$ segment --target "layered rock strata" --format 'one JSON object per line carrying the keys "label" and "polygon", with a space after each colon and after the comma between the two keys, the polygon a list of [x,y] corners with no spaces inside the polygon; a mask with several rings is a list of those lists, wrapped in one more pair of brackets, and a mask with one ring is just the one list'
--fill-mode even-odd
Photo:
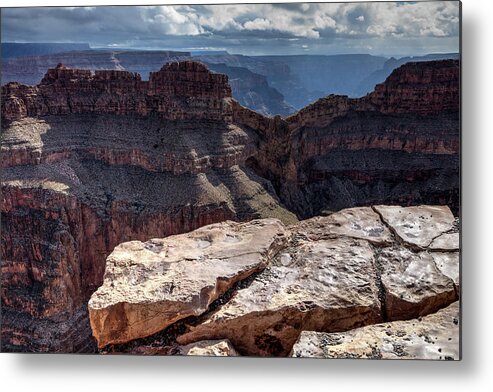
{"label": "layered rock strata", "polygon": [[[93,75],[84,71],[67,69],[61,66],[48,72],[42,85],[35,87],[8,85],[3,87],[2,126],[2,349],[6,351],[55,351],[68,352],[94,350],[96,345],[91,337],[86,303],[93,291],[102,284],[106,256],[120,243],[131,240],[142,240],[190,231],[215,222],[273,217],[289,222],[297,221],[296,216],[282,206],[270,183],[242,164],[254,152],[258,134],[229,122],[220,115],[221,109],[210,109],[210,105],[225,97],[230,100],[225,76],[208,73],[201,64],[181,63],[168,66],[146,84],[154,86],[143,95],[132,96],[134,87],[142,85],[138,77],[124,72],[104,72]],[[170,119],[166,117],[173,109],[167,106],[146,115],[134,110],[141,97],[152,105],[159,105],[169,99],[179,104],[188,119]]]}
{"label": "layered rock strata", "polygon": [[268,123],[251,114],[235,114],[238,121],[254,128],[262,127],[269,136],[251,165],[272,181],[284,203],[301,217],[307,217],[352,206],[374,204],[448,204],[456,214],[459,208],[459,103],[459,61],[446,60],[421,63],[409,63],[395,70],[383,84],[377,86],[374,92],[362,98],[352,99],[345,96],[331,96],[321,99],[282,121],[273,120]]}
{"label": "layered rock strata", "polygon": [[[324,217],[312,218],[283,230],[279,221],[265,220],[239,225],[236,244],[221,244],[230,232],[232,223],[208,226],[186,235],[170,237],[158,243],[154,240],[145,244],[132,242],[120,245],[108,259],[104,285],[94,293],[89,304],[92,330],[102,347],[112,342],[121,343],[149,335],[156,317],[160,319],[162,328],[190,315],[202,316],[184,320],[185,328],[176,335],[176,345],[183,346],[199,341],[228,339],[236,350],[243,355],[266,356],[287,356],[303,331],[340,332],[387,321],[407,320],[432,314],[458,300],[458,292],[453,279],[440,271],[434,255],[448,255],[450,264],[458,268],[458,248],[442,253],[426,246],[418,249],[410,243],[403,242],[394,234],[398,225],[383,220],[378,212],[390,208],[382,206],[347,209]],[[421,206],[417,207],[399,207],[400,212],[418,218],[434,210],[413,232],[437,237],[446,233],[450,210],[446,207]],[[215,287],[214,279],[215,273],[225,267],[237,278],[221,273],[232,292],[213,307],[209,289]],[[256,244],[255,236],[244,245],[241,232],[254,232],[267,245]],[[242,268],[235,271],[237,247],[248,246],[248,253],[240,257]],[[200,245],[206,233],[215,232],[218,243],[207,241],[207,247]],[[152,312],[129,323],[134,306],[134,314],[152,308]],[[245,274],[244,265],[252,262],[257,266]],[[177,278],[176,269],[188,271],[185,278]],[[266,251],[266,246],[272,246],[273,238],[279,238],[274,250]],[[190,298],[204,298],[195,301],[195,308],[190,309]],[[168,261],[167,248],[173,243],[173,252]],[[166,353],[172,353],[173,343],[167,342]],[[214,254],[219,250],[230,255],[225,258]],[[129,324],[135,328],[131,337],[127,333]],[[242,280],[247,282],[239,286],[231,284]],[[111,333],[115,339],[101,339]],[[271,226],[270,234],[261,232]],[[214,298],[220,299],[226,288]],[[169,285],[177,287],[170,293]],[[232,266],[229,257],[235,258]],[[209,276],[213,282],[206,283]]]}
{"label": "layered rock strata", "polygon": [[230,115],[225,109],[222,99],[231,97],[231,89],[226,75],[212,73],[201,63],[190,61],[167,63],[157,72],[150,72],[149,81],[143,81],[140,75],[126,71],[110,70],[99,70],[92,74],[90,70],[70,69],[61,64],[49,70],[38,86],[27,86],[12,82],[2,87],[3,102],[2,119],[9,121],[16,120],[26,117],[34,117],[56,115],[101,113],[146,115],[150,113],[156,113],[167,120],[183,120],[194,119],[222,121]]}

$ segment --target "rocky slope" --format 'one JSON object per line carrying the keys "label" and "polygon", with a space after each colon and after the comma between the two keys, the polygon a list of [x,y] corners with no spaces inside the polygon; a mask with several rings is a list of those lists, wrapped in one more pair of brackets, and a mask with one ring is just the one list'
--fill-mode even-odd
{"label": "rocky slope", "polygon": [[[454,305],[447,311],[440,310],[458,301],[458,283],[448,270],[441,267],[434,256],[446,254],[452,268],[459,268],[458,243],[449,240],[447,250],[430,247],[430,242],[445,235],[456,237],[454,217],[448,208],[435,206],[405,207],[376,206],[347,209],[326,217],[316,217],[286,228],[278,220],[266,219],[241,224],[226,222],[207,226],[188,234],[143,242],[133,241],[119,245],[108,258],[103,285],[92,295],[89,305],[92,330],[100,348],[113,344],[111,351],[150,353],[156,352],[179,353],[188,345],[213,340],[226,340],[242,355],[267,356],[286,356],[292,351],[295,356],[326,356],[321,341],[342,340],[335,356],[351,356],[356,345],[368,356],[385,352],[385,331],[397,344],[404,336],[403,329],[421,345],[413,348],[408,342],[410,356],[416,358],[430,358],[419,350],[430,349],[434,334],[441,336],[436,349],[444,348],[443,356],[458,358],[459,330],[453,327],[452,317],[457,317],[458,306]],[[180,321],[182,326],[174,331],[172,327],[147,339],[153,342],[149,347],[141,340]],[[391,321],[386,325],[358,328],[383,322]],[[350,337],[359,339],[351,345]],[[309,352],[307,345],[316,347]],[[419,246],[415,239],[423,239]],[[334,332],[349,331],[343,335]]]}
{"label": "rocky slope", "polygon": [[[408,64],[400,68],[373,93],[359,99],[331,95],[285,119],[266,117],[240,105],[232,98],[227,76],[213,73],[200,63],[186,61],[165,65],[146,80],[129,71],[91,71],[71,69],[62,65],[49,70],[37,87],[12,83],[2,86],[2,255],[2,347],[8,351],[90,351],[95,349],[88,320],[87,300],[103,282],[106,258],[120,243],[189,232],[205,225],[228,220],[245,221],[261,218],[274,218],[291,225],[299,219],[355,205],[383,204],[448,204],[458,211],[459,179],[458,63],[453,61]],[[349,244],[363,261],[350,276],[341,271],[340,279],[366,279],[369,291],[355,303],[350,323],[336,317],[330,322],[345,329],[379,321],[377,276],[369,236],[352,241],[342,238],[287,252],[286,258],[295,259],[301,250],[318,263],[323,259],[324,248],[337,249],[342,260]],[[457,258],[454,232],[446,232],[438,237],[400,249],[387,249],[382,258],[393,272],[395,258],[414,265],[434,265],[458,286]],[[391,319],[433,311],[454,296],[449,284],[442,280],[443,289],[437,299],[424,297],[410,307],[396,295],[388,300],[395,305],[385,317]],[[296,326],[300,320],[297,302],[292,302],[281,316]],[[314,312],[324,312],[331,300],[328,292]],[[285,332],[293,343],[302,324]],[[282,283],[275,273],[264,278],[274,286]],[[257,303],[258,311],[269,314],[271,304]],[[250,347],[251,352],[263,355],[273,350]],[[262,293],[266,289],[259,281],[249,287]],[[246,342],[236,347],[244,352],[254,343]],[[310,298],[311,293],[299,292],[299,298]],[[415,254],[422,247],[434,253]],[[278,351],[287,354],[291,342]],[[338,268],[328,261],[327,269]]]}

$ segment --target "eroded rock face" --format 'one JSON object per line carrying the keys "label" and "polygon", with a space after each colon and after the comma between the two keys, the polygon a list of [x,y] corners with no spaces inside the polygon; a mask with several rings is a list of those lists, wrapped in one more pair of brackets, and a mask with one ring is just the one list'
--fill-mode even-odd
{"label": "eroded rock face", "polygon": [[103,285],[91,297],[89,304],[89,312],[93,333],[101,348],[111,343],[122,343],[150,335],[185,317],[199,315],[205,312],[210,304],[237,282],[264,268],[286,239],[287,234],[282,224],[276,220],[261,220],[243,224],[229,222],[206,226],[189,234],[153,240],[144,243],[136,241],[125,243],[117,246],[107,261]]}
{"label": "eroded rock face", "polygon": [[56,115],[99,113],[110,113],[120,115],[132,114],[145,115],[156,112],[163,118],[170,120],[202,119],[207,120],[223,120],[231,116],[229,107],[224,99],[232,96],[226,75],[211,73],[204,64],[192,61],[183,61],[166,64],[159,71],[150,73],[149,81],[143,81],[140,75],[132,72],[116,70],[99,70],[92,74],[90,70],[72,69],[60,64],[55,68],[49,69],[39,85],[35,86],[21,85],[15,82],[2,86],[2,95],[6,103],[2,106],[2,120],[7,121],[18,120],[26,116],[33,117]]}
{"label": "eroded rock face", "polygon": [[322,333],[307,331],[302,332],[298,340],[293,347],[291,356],[296,357],[327,358],[354,358],[377,359],[409,359],[460,360],[459,303],[455,302],[446,308],[428,316],[407,321],[398,321],[369,326],[342,333]]}
{"label": "eroded rock face", "polygon": [[459,208],[459,78],[459,61],[448,60],[406,64],[394,71],[388,79],[373,92],[361,98],[331,95],[315,102],[277,124],[264,122],[252,115],[233,113],[236,122],[263,129],[268,139],[260,145],[260,153],[255,157],[257,169],[273,182],[284,204],[304,218],[353,206],[375,204],[415,205],[419,204],[450,205],[456,214]]}

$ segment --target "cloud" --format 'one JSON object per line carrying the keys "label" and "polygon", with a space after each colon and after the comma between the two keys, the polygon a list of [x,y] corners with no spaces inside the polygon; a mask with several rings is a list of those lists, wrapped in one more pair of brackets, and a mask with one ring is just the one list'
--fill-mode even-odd
{"label": "cloud", "polygon": [[450,47],[450,42],[458,42],[459,22],[459,3],[452,1],[432,1],[426,2],[393,3],[389,2],[348,3],[227,4],[215,5],[80,7],[38,8],[11,8],[2,10],[2,36],[4,41],[56,41],[88,42],[94,45],[174,45],[195,40],[194,47],[240,47],[244,45],[256,45],[262,42],[266,45],[294,45],[294,39],[310,42],[310,48],[333,47],[336,43],[340,46],[364,47],[369,46],[355,41],[383,41],[380,45],[371,45],[375,47],[385,47],[384,41],[400,40],[413,41],[416,47],[423,47],[423,37],[436,46],[439,38]]}

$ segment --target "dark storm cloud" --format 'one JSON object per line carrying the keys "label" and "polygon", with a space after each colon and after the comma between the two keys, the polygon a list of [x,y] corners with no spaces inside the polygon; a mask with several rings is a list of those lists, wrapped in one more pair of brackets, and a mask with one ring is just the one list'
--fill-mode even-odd
{"label": "dark storm cloud", "polygon": [[343,53],[356,52],[379,53],[402,53],[394,50],[404,50],[403,54],[416,54],[434,51],[458,51],[459,13],[458,2],[424,2],[403,4],[389,3],[265,4],[227,4],[214,6],[198,5],[183,6],[109,7],[20,8],[2,9],[2,40],[24,42],[87,42],[94,46],[115,46],[149,48],[169,48],[178,49],[201,48],[225,49],[248,53],[276,53],[281,50],[285,53]]}

